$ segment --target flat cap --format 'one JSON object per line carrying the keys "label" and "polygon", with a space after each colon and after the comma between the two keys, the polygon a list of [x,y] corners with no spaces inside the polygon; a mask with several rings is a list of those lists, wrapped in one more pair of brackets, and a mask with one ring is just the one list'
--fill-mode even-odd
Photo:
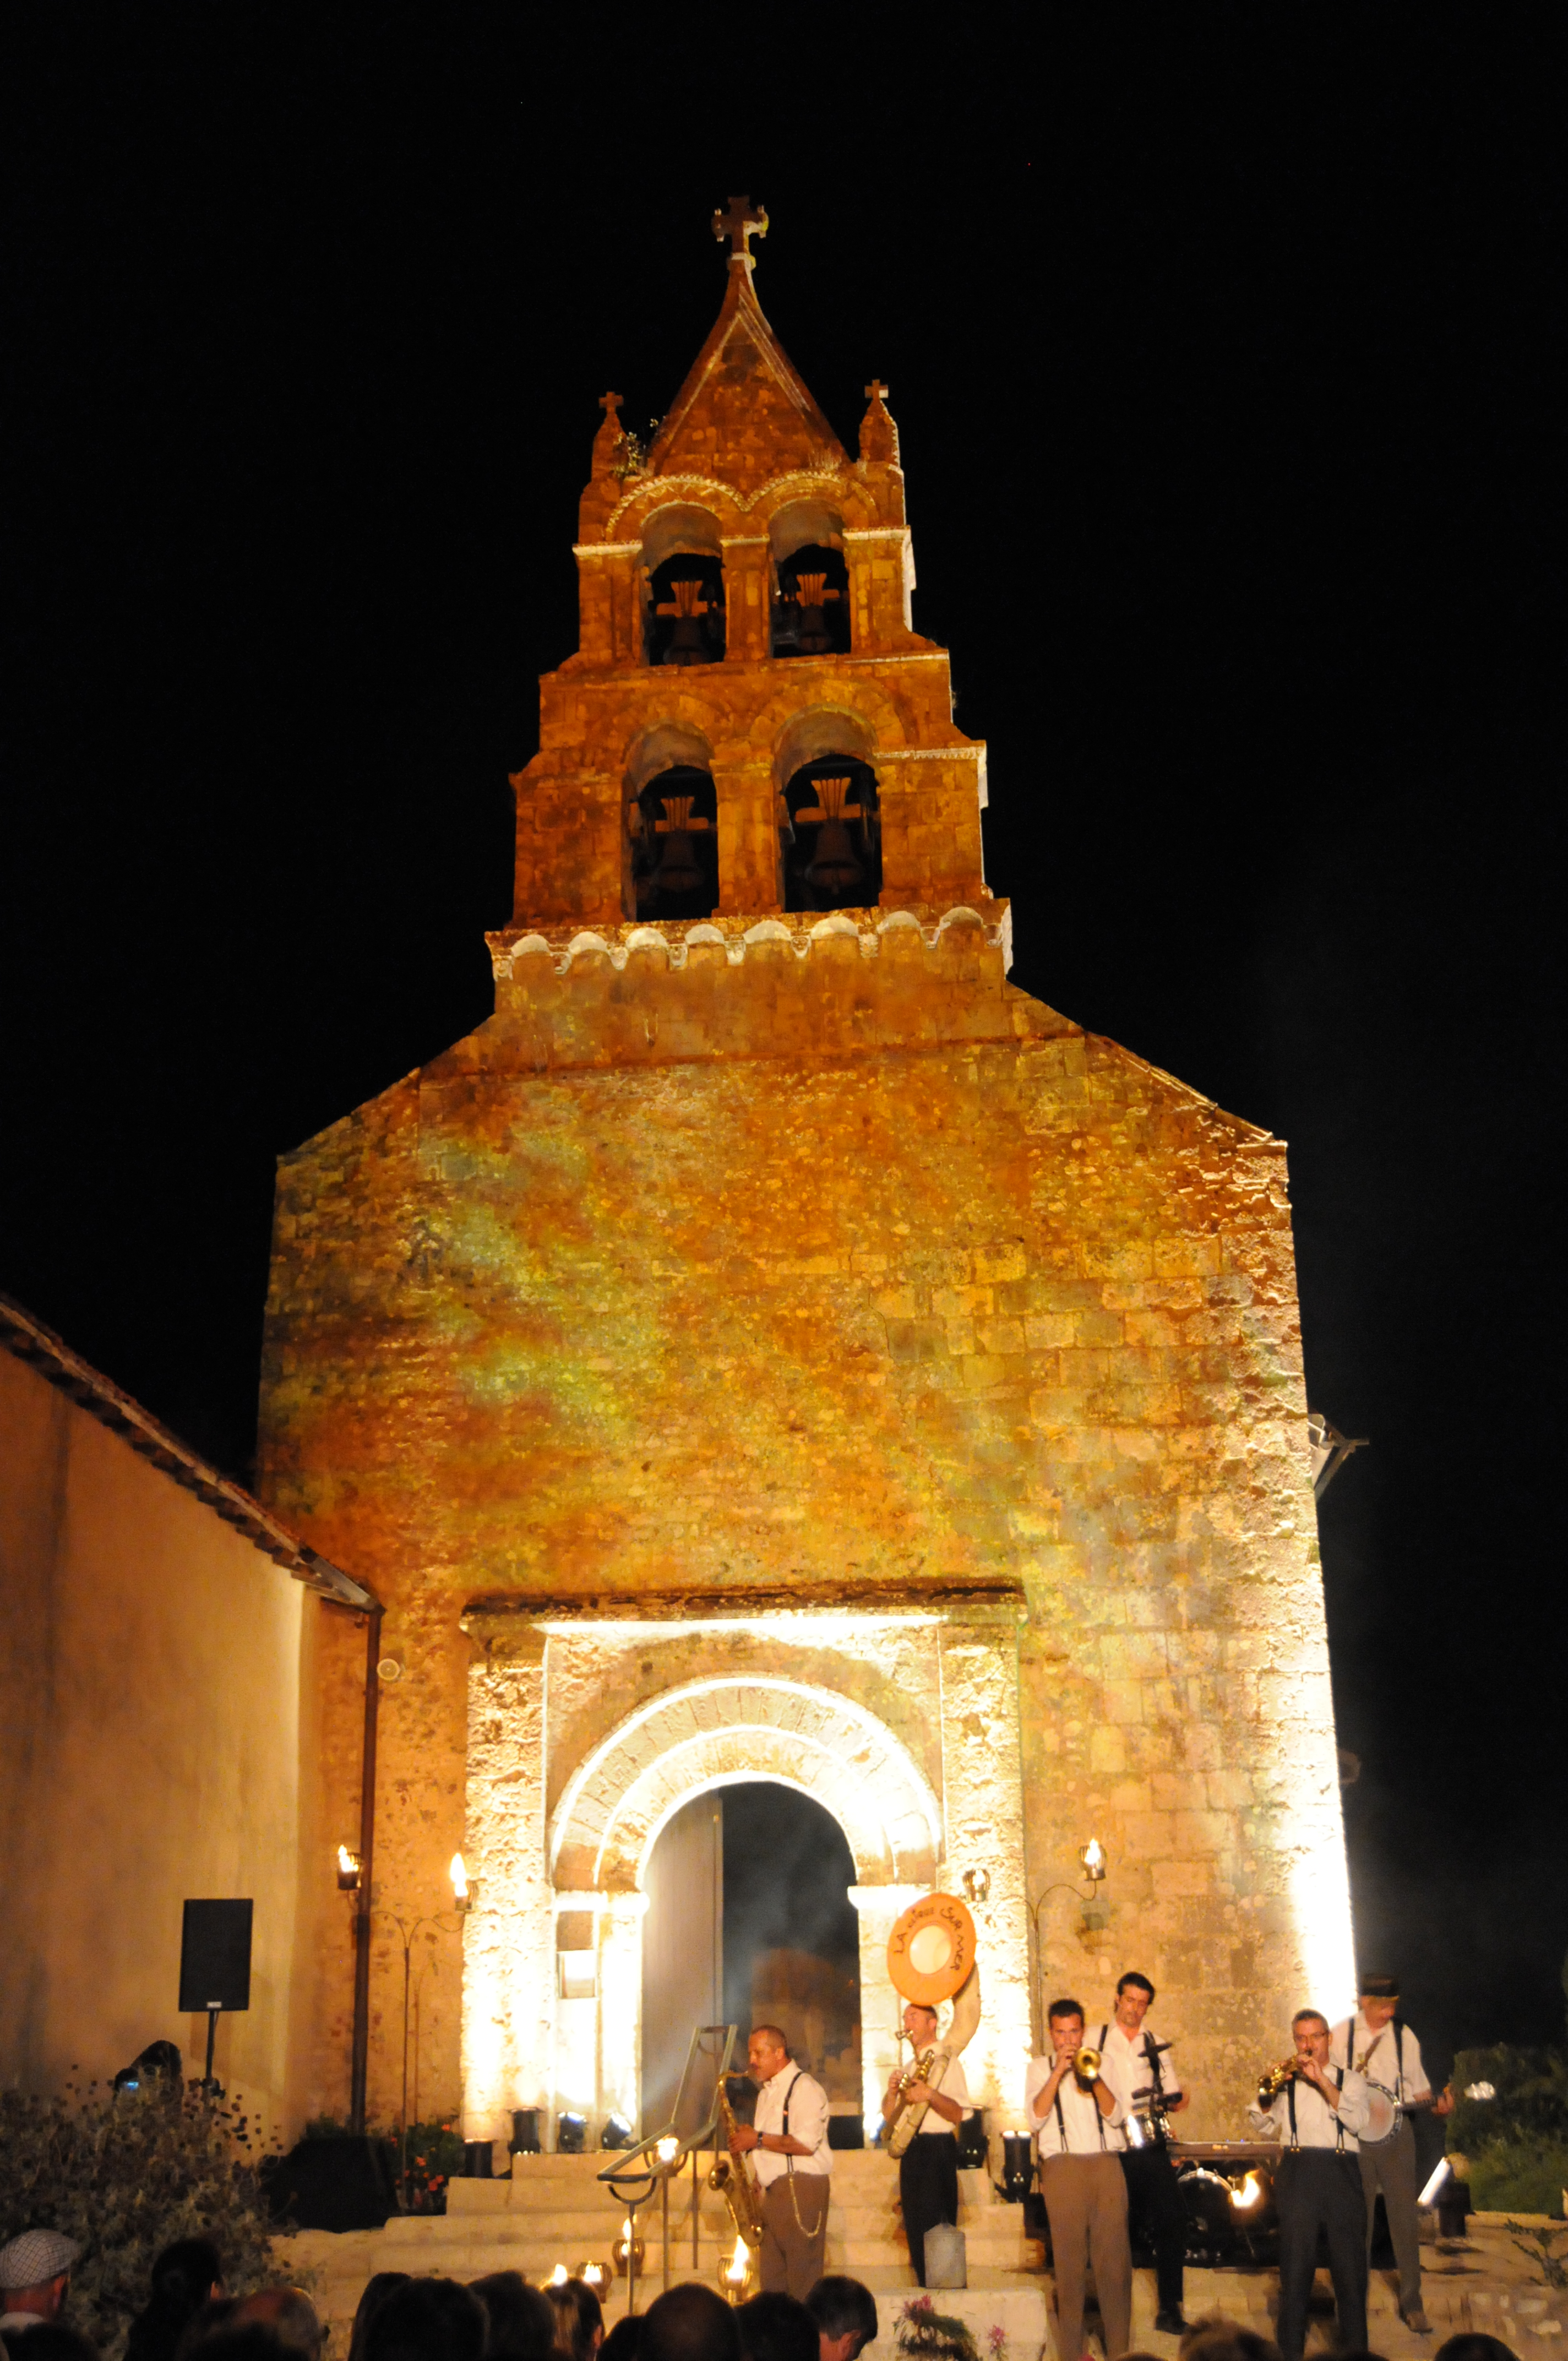
{"label": "flat cap", "polygon": [[35,2229],[22,2233],[0,2249],[0,2290],[17,2290],[44,2285],[69,2270],[82,2252],[79,2243],[54,2230]]}

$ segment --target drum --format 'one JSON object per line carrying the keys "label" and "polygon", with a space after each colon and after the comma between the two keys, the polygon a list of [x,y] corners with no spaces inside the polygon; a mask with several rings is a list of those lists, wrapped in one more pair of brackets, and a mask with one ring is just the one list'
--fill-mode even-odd
{"label": "drum", "polygon": [[1358,2136],[1359,2146],[1364,2148],[1378,2146],[1391,2137],[1398,2129],[1401,2117],[1400,2108],[1393,2094],[1378,2083],[1368,2081],[1367,2090],[1371,2111],[1366,2127]]}

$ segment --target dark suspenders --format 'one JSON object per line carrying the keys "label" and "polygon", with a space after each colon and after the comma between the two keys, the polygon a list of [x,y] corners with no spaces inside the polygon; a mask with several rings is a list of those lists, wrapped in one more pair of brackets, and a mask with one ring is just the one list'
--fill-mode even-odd
{"label": "dark suspenders", "polygon": [[[788,2138],[790,2135],[789,2123],[789,2107],[794,2090],[801,2077],[802,2070],[797,2070],[785,2092],[782,2114],[781,2136]],[[786,2154],[786,2172],[793,2177],[795,2161],[794,2154]]]}
{"label": "dark suspenders", "polygon": [[[1287,2085],[1288,2110],[1290,2130],[1290,2149],[1295,2152],[1299,2151],[1296,2111],[1295,2079],[1294,2075]],[[1343,2153],[1344,2142],[1344,2129],[1336,2109],[1336,2134],[1335,2153]],[[1345,2068],[1338,2067],[1336,2070],[1336,2088],[1343,2093]]]}

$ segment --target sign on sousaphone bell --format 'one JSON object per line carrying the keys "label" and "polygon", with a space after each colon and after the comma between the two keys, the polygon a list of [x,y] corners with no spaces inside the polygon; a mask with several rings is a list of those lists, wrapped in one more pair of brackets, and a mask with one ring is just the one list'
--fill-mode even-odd
{"label": "sign on sousaphone bell", "polygon": [[890,1935],[887,1953],[890,1980],[905,2000],[932,2008],[953,1997],[967,1980],[976,1960],[976,1934],[970,1913],[961,1898],[936,1892],[921,1898],[902,1912]]}

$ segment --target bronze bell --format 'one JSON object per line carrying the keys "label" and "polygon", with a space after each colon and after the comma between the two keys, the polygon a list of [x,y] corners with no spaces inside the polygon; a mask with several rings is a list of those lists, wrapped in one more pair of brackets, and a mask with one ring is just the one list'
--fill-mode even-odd
{"label": "bronze bell", "polygon": [[825,610],[826,601],[838,599],[840,593],[828,586],[826,574],[802,573],[797,578],[797,588],[794,596],[799,609],[797,644],[800,653],[815,654],[828,652],[832,643],[827,626]]}
{"label": "bronze bell", "polygon": [[861,804],[849,800],[851,781],[846,776],[821,778],[816,782],[817,805],[803,807],[795,816],[796,825],[814,825],[819,831],[812,859],[804,873],[813,890],[829,898],[845,896],[861,883],[865,873],[854,851],[848,825],[850,820],[864,820]]}
{"label": "bronze bell", "polygon": [[654,823],[654,832],[664,840],[659,862],[649,883],[653,893],[684,895],[696,891],[703,884],[703,872],[696,858],[692,833],[708,829],[707,818],[693,813],[693,795],[667,795],[661,798],[663,816]]}
{"label": "bronze bell", "polygon": [[655,613],[674,618],[670,636],[663,653],[663,662],[684,665],[704,663],[709,660],[703,635],[702,620],[711,609],[710,603],[702,598],[703,583],[699,578],[683,578],[671,582],[671,599],[658,603]]}
{"label": "bronze bell", "polygon": [[828,818],[821,825],[814,855],[804,874],[815,891],[832,897],[846,895],[861,881],[863,870],[853,851],[848,829],[842,820]]}

